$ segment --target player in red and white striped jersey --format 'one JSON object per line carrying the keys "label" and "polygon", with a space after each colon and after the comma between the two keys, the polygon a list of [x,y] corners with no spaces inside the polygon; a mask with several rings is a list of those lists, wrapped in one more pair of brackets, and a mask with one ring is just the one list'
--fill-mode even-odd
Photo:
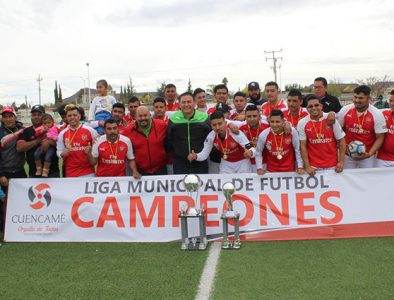
{"label": "player in red and white striped jersey", "polygon": [[208,135],[205,141],[203,150],[199,153],[195,153],[194,150],[188,156],[189,161],[197,160],[198,161],[203,161],[207,159],[213,147],[217,148],[221,155],[221,160],[219,168],[219,174],[251,173],[251,165],[250,158],[254,157],[256,153],[255,148],[250,143],[246,136],[241,131],[237,135],[233,134],[226,124],[224,116],[221,111],[214,111],[210,117],[212,130]]}
{"label": "player in red and white striped jersey", "polygon": [[387,131],[385,120],[381,111],[380,111],[372,105],[370,105],[370,98],[371,88],[365,85],[360,85],[354,89],[354,95],[353,104],[347,105],[342,108],[337,115],[338,122],[343,128],[346,134],[346,141],[347,145],[353,141],[360,141],[364,143],[366,147],[366,152],[359,158],[350,158],[350,156],[346,155],[345,160],[345,168],[371,168],[375,166],[375,154],[383,144],[384,139],[384,135]]}
{"label": "player in red and white striped jersey", "polygon": [[270,81],[272,82],[268,82],[265,86],[265,90],[264,91],[268,101],[263,104],[262,104],[261,108],[262,114],[268,117],[273,110],[282,110],[287,109],[287,106],[284,100],[279,98],[280,93],[278,84],[276,82]]}
{"label": "player in red and white striped jersey", "polygon": [[234,94],[233,99],[234,108],[230,112],[230,120],[234,120],[243,121],[245,120],[245,108],[247,105],[247,98],[245,93],[239,91]]}
{"label": "player in red and white striped jersey", "polygon": [[59,135],[57,141],[57,154],[59,158],[62,158],[65,166],[65,172],[67,177],[94,177],[94,168],[89,163],[88,158],[85,152],[85,148],[91,146],[98,135],[97,132],[88,126],[80,123],[81,115],[78,107],[72,104],[70,104],[65,107],[68,125]]}
{"label": "player in red and white striped jersey", "polygon": [[[316,170],[327,169],[334,169],[338,173],[343,171],[346,148],[345,135],[340,125],[336,121],[333,125],[329,125],[327,118],[327,114],[323,114],[323,106],[319,98],[314,95],[312,95],[307,98],[307,107],[309,115],[298,122],[298,128],[301,150],[301,154],[303,159],[305,171],[310,175],[315,175]],[[337,145],[339,145],[339,154],[337,146]]]}
{"label": "player in red and white striped jersey", "polygon": [[294,128],[297,128],[298,122],[303,118],[307,116],[308,116],[308,112],[305,108],[301,107],[301,106],[303,102],[302,94],[299,90],[295,89],[291,89],[288,94],[287,99],[287,108],[282,110],[284,114],[284,118],[291,123]]}
{"label": "player in red and white striped jersey", "polygon": [[119,127],[116,120],[110,119],[105,121],[104,126],[104,130],[105,134],[99,138],[99,140],[91,147],[87,147],[85,150],[91,165],[94,166],[97,164],[96,175],[98,177],[126,176],[126,163],[128,163],[134,178],[139,179],[141,176],[137,169],[134,159],[134,155],[132,145],[130,139],[124,136],[119,134]]}
{"label": "player in red and white striped jersey", "polygon": [[[284,116],[282,110],[273,110],[271,113],[269,118],[270,128],[265,129],[259,136],[257,144],[256,164],[257,168],[257,174],[262,175],[267,171],[270,172],[291,172],[296,170],[299,174],[303,174],[303,163],[300,152],[300,148],[298,134],[296,129],[292,128],[291,133],[286,134],[284,130]],[[262,152],[265,148],[267,151],[267,170],[263,169],[262,162]]]}
{"label": "player in red and white striped jersey", "polygon": [[[244,133],[254,148],[256,147],[258,138],[261,132],[270,127],[265,117],[261,118],[258,107],[254,104],[250,104],[246,107],[245,111],[246,123],[242,125],[239,129]],[[252,171],[254,174],[257,170],[255,158],[251,158]],[[266,153],[267,152],[263,151],[263,160],[266,160]]]}
{"label": "player in red and white striped jersey", "polygon": [[386,122],[386,126],[388,130],[385,135],[384,142],[382,146],[379,150],[377,155],[377,159],[376,166],[379,167],[394,167],[394,89],[390,93],[389,103],[390,109],[384,110],[383,113]]}

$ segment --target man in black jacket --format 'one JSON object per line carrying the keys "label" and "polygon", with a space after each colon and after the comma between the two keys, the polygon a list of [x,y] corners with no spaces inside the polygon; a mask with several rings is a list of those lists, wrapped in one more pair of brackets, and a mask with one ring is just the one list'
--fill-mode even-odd
{"label": "man in black jacket", "polygon": [[173,164],[174,174],[187,174],[191,173],[198,174],[204,174],[208,173],[208,165],[206,160],[199,162],[195,161],[191,162],[187,161],[187,157],[192,151],[199,152],[203,149],[205,139],[211,130],[209,119],[207,114],[199,111],[195,109],[195,102],[192,94],[187,92],[179,96],[179,102],[180,110],[174,113],[171,117],[168,124],[167,143],[168,149],[174,151],[174,160]]}
{"label": "man in black jacket", "polygon": [[326,79],[323,77],[317,77],[314,81],[314,94],[321,99],[321,103],[323,104],[323,112],[327,113],[331,111],[338,113],[342,107],[337,97],[331,95],[327,93],[327,88],[328,84]]}

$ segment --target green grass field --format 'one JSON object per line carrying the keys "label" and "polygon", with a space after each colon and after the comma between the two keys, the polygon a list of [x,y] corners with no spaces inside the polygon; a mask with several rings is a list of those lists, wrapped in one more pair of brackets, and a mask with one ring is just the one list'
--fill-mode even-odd
{"label": "green grass field", "polygon": [[[136,244],[114,243],[4,243],[0,248],[0,299],[194,299],[208,251],[198,252],[181,251],[178,243],[142,243]],[[212,299],[394,299],[394,238],[375,238],[373,239],[354,239],[307,241],[256,242],[244,243],[240,251],[221,251]]]}

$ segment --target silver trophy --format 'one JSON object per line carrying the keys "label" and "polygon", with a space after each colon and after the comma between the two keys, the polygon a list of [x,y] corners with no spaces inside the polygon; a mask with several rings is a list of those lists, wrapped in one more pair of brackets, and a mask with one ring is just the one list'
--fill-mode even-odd
{"label": "silver trophy", "polygon": [[[239,249],[241,246],[239,228],[239,220],[240,214],[234,211],[233,208],[232,195],[234,194],[235,190],[234,184],[230,182],[227,182],[223,184],[222,190],[226,200],[227,206],[227,211],[221,215],[222,222],[223,226],[223,236],[222,249]],[[234,222],[234,239],[230,241],[228,228],[229,224],[229,219],[232,219]]]}
{"label": "silver trophy", "polygon": [[[205,210],[202,208],[198,208],[193,205],[189,207],[182,207],[180,212],[179,217],[181,221],[181,240],[182,238],[181,247],[182,250],[205,250],[208,244],[206,232],[206,219]],[[188,196],[195,200],[196,205],[197,204],[198,198],[198,191],[201,185],[200,177],[194,174],[190,174],[185,176],[183,180],[184,186],[188,193]],[[199,236],[195,237],[189,237],[188,230],[188,218],[198,218],[199,222]],[[195,197],[192,195],[195,194]]]}

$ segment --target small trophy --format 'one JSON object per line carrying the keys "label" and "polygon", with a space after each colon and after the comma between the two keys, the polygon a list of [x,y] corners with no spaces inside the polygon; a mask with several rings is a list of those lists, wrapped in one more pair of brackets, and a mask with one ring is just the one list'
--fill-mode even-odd
{"label": "small trophy", "polygon": [[[181,221],[181,250],[205,250],[208,244],[206,232],[206,220],[205,210],[202,208],[197,208],[193,205],[188,208],[186,207],[182,207],[180,212],[179,217]],[[188,196],[194,199],[197,204],[198,198],[198,191],[200,187],[201,183],[200,178],[196,175],[190,174],[185,176],[183,180],[184,186],[188,193]],[[188,230],[188,218],[198,218],[199,222],[199,236],[195,237],[189,237]],[[193,198],[193,193],[195,193],[195,198]]]}
{"label": "small trophy", "polygon": [[[241,246],[239,228],[239,219],[240,215],[238,212],[234,212],[233,208],[232,195],[234,194],[235,190],[233,183],[229,182],[224,183],[222,188],[224,196],[225,196],[227,205],[227,211],[221,215],[223,226],[223,236],[222,249],[240,249]],[[232,240],[229,239],[228,224],[229,219],[234,219],[234,239]]]}

